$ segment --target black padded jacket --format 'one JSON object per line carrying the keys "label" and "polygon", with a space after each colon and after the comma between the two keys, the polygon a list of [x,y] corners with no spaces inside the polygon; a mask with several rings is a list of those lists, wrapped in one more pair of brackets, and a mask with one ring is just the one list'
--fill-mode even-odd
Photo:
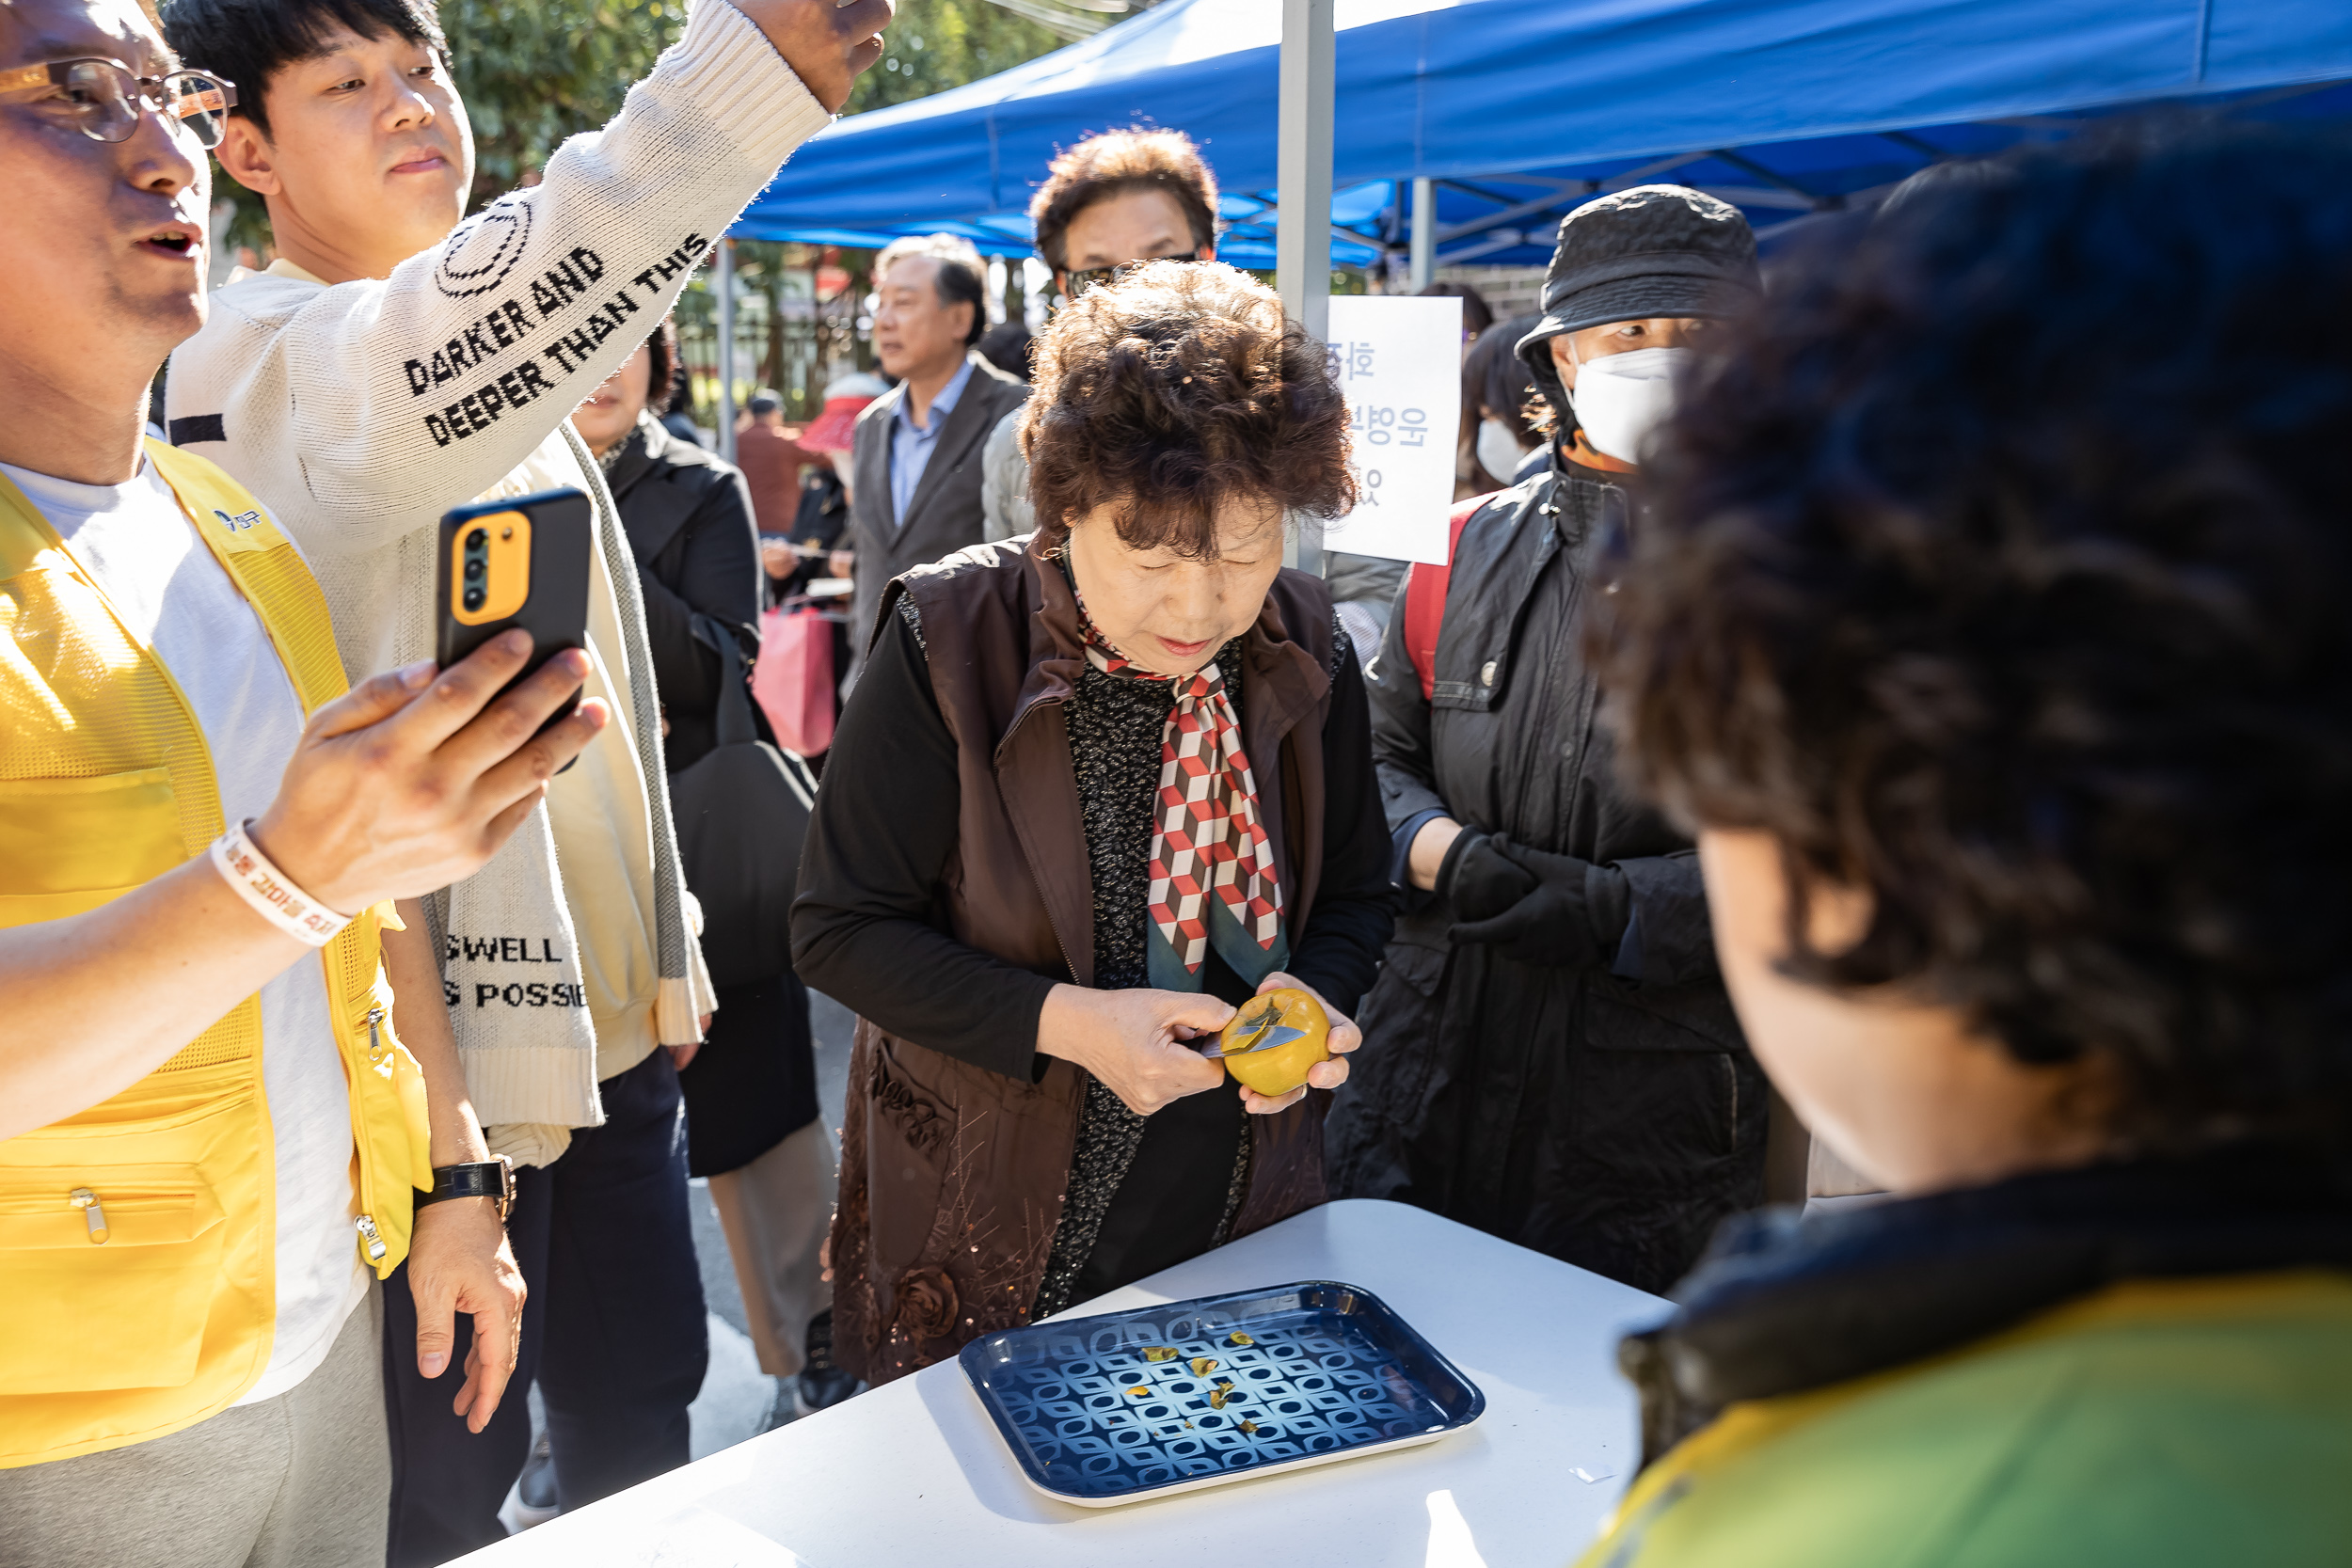
{"label": "black padded jacket", "polygon": [[1605,584],[1603,542],[1628,520],[1629,493],[1610,475],[1556,460],[1544,473],[1489,499],[1465,524],[1453,558],[1429,696],[1408,655],[1403,594],[1367,678],[1377,772],[1392,832],[1438,812],[1533,848],[1579,857],[1605,870],[1587,883],[1607,950],[1596,968],[1527,965],[1447,935],[1457,915],[1441,895],[1409,893],[1379,979],[1359,1013],[1367,1039],[1327,1128],[1328,1162],[1335,1196],[1403,1199],[1646,1290],[1661,1291],[1687,1270],[1724,1215],[1760,1201],[1767,1085],[1747,1049],[1718,974],[1696,854],[1690,841],[1620,784],[1581,638]]}

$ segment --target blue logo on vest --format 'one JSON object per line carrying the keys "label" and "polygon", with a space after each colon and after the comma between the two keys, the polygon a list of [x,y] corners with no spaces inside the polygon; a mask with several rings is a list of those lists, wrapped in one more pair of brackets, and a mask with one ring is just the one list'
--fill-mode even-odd
{"label": "blue logo on vest", "polygon": [[260,513],[254,510],[248,510],[233,516],[218,509],[214,509],[214,514],[231,533],[235,533],[248,531],[262,520]]}

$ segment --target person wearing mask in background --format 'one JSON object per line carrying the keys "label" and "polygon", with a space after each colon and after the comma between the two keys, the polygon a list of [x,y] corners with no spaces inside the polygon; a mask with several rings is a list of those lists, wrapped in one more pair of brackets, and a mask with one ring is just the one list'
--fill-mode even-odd
{"label": "person wearing mask in background", "polygon": [[1545,314],[1520,345],[1524,363],[1555,409],[1581,426],[1541,477],[1457,509],[1450,568],[1416,566],[1368,682],[1397,884],[1411,890],[1379,982],[1365,1004],[1361,1091],[1340,1100],[1328,1134],[1337,1194],[1407,1201],[1643,1289],[1660,1292],[1687,1271],[1721,1218],[1761,1198],[1767,1089],[1740,1034],[1717,967],[1701,875],[1689,838],[1620,784],[1606,734],[1593,723],[1601,694],[1581,646],[1609,539],[1637,521],[1627,487],[1646,437],[1670,406],[1672,376],[1697,356],[1712,321],[1752,308],[1758,294],[1753,236],[1736,208],[1689,188],[1656,184],[1597,198],[1565,217],[1544,291]]}
{"label": "person wearing mask in background", "polygon": [[1676,1294],[1676,1313],[1620,1347],[1642,1395],[1645,1465],[1586,1568],[2003,1563],[2010,1568],[2335,1568],[2352,1536],[2352,839],[2343,808],[2352,749],[2352,148],[2309,132],[2123,124],[1947,183],[1783,263],[1786,283],[1688,395],[1656,451],[1656,496],[1621,573],[1607,667],[1620,744],[1645,793],[1696,829],[1726,979],[1756,1053],[1803,1119],[1893,1196],[1865,1208],[1741,1216]]}
{"label": "person wearing mask in background", "polygon": [[459,1370],[454,1418],[476,1428],[524,1398],[508,1387],[524,1293],[501,1226],[504,1182],[469,1106],[419,899],[492,856],[609,718],[600,700],[540,731],[590,669],[571,651],[501,696],[528,657],[528,637],[510,633],[445,672],[421,660],[346,687],[325,602],[303,559],[264,507],[208,461],[142,437],[150,385],[166,354],[204,321],[211,188],[206,160],[230,84],[186,73],[136,8],[112,0],[15,0],[0,8],[0,251],[9,280],[0,317],[0,1568],[371,1568],[381,1561],[389,1477],[381,1391],[383,1278],[405,1262],[410,1361]]}
{"label": "person wearing mask in background", "polygon": [[812,457],[785,429],[781,399],[773,390],[760,389],[749,401],[746,424],[737,432],[735,463],[748,490],[759,534],[790,533],[799,499],[802,472]]}
{"label": "person wearing mask in background", "polygon": [[[948,1356],[975,1337],[1063,1309],[1323,1201],[1319,1123],[1358,1038],[1345,1015],[1371,977],[1392,918],[1362,681],[1319,578],[1281,566],[1288,515],[1339,514],[1354,499],[1344,402],[1317,345],[1286,322],[1274,293],[1232,267],[1162,261],[1088,292],[1048,327],[1025,432],[1041,527],[1028,541],[979,545],[894,581],[811,819],[791,927],[796,965],[812,984],[858,1012],[832,1251],[838,1354],[877,1385]],[[1311,987],[1331,1010],[1333,1056],[1285,1095],[1241,1090],[1191,1043],[1263,990]],[[1196,841],[1176,778],[1191,769],[1224,832]],[[1209,893],[1193,910],[1152,868],[1187,860]]]}
{"label": "person wearing mask in background", "polygon": [[[1527,408],[1537,397],[1530,373],[1518,356],[1518,344],[1541,321],[1541,312],[1533,312],[1490,325],[1472,347],[1464,366],[1464,400],[1478,420],[1472,439],[1472,494],[1483,494],[1518,483],[1544,466],[1539,457],[1548,441]],[[1574,426],[1559,424],[1555,414],[1554,433],[1564,434]]]}
{"label": "person wearing mask in background", "polygon": [[1028,387],[987,363],[973,349],[987,327],[984,269],[970,242],[941,234],[895,241],[876,258],[873,344],[881,368],[899,383],[863,411],[855,426],[850,528],[855,590],[850,624],[853,658],[861,658],[885,585],[898,574],[983,540],[981,443],[1002,417],[1025,402]]}
{"label": "person wearing mask in background", "polygon": [[[889,0],[696,0],[683,32],[604,131],[566,141],[534,186],[506,195],[461,224],[473,169],[473,140],[429,0],[170,0],[164,23],[176,48],[212,60],[242,91],[217,152],[225,169],[266,202],[279,260],[215,292],[207,325],[174,355],[167,412],[174,441],[212,458],[263,498],[317,566],[346,669],[395,666],[432,651],[437,522],[451,506],[569,485],[589,496],[596,531],[586,631],[591,690],[612,705],[612,732],[551,785],[548,806],[482,871],[426,903],[461,1059],[493,1148],[521,1164],[511,1230],[530,1293],[519,1372],[543,1393],[561,1500],[571,1508],[687,1460],[689,1405],[706,1370],[706,1319],[691,1241],[675,1071],[714,1004],[672,832],[656,686],[637,575],[607,487],[568,418],[666,311],[711,243],[877,55]],[[496,1513],[531,1445],[525,1402],[510,1401],[479,1437],[453,1418],[447,1381],[420,1373],[397,1291],[389,1297],[386,1385],[395,1446],[391,1563],[437,1562],[504,1535]]]}
{"label": "person wearing mask in background", "polygon": [[[833,1145],[818,1121],[808,995],[787,965],[773,976],[723,987],[706,1040],[681,1070],[690,1175],[706,1178],[724,1231],[761,1370],[775,1379],[800,1379],[811,1323],[830,1307],[818,1256],[830,1214],[835,1177]],[[762,576],[744,480],[722,459],[672,438],[648,410],[665,401],[677,363],[675,334],[667,320],[574,414],[574,423],[606,474],[636,559],[665,723],[664,752],[671,774],[689,768],[716,747],[720,682],[746,682],[757,646]],[[838,1401],[844,1380],[823,1368],[795,1390],[803,1408]],[[774,743],[755,705],[752,711],[759,739]],[[525,1495],[527,1506],[548,1507],[553,1498]],[[724,648],[700,633],[725,634]]]}

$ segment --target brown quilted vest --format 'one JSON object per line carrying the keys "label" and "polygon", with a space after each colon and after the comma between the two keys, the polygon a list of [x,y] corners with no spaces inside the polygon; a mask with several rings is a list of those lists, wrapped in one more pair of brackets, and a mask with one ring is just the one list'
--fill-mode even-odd
{"label": "brown quilted vest", "polygon": [[[950,1356],[977,1336],[1027,1322],[1061,1213],[1084,1093],[1083,1069],[1047,1057],[1037,1082],[1017,1081],[896,1037],[860,1018],[849,1074],[839,1201],[830,1236],[837,1363],[876,1385]],[[1043,976],[1093,983],[1092,880],[1063,713],[1085,662],[1075,603],[1058,566],[1014,543],[977,546],[900,577],[884,593],[879,625],[887,626],[901,593],[916,605],[937,706],[959,747],[959,846],[946,871],[938,911],[956,939]],[[1305,931],[1323,862],[1325,779],[1322,739],[1333,651],[1331,601],[1321,578],[1284,570],[1243,644],[1242,724],[1283,888],[1285,917],[1295,950]],[[1238,1237],[1324,1201],[1321,1124],[1329,1095],[1316,1090],[1280,1116],[1251,1117],[1250,1173],[1232,1232]]]}

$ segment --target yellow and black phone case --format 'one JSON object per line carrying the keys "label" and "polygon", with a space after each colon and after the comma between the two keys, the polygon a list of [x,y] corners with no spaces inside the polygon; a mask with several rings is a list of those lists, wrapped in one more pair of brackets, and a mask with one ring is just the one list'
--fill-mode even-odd
{"label": "yellow and black phone case", "polygon": [[[589,500],[581,491],[567,487],[453,509],[439,523],[436,607],[437,661],[446,670],[509,627],[521,626],[533,638],[533,650],[518,682],[560,651],[583,646],[594,531]],[[577,706],[577,693],[548,721],[566,717]]]}

